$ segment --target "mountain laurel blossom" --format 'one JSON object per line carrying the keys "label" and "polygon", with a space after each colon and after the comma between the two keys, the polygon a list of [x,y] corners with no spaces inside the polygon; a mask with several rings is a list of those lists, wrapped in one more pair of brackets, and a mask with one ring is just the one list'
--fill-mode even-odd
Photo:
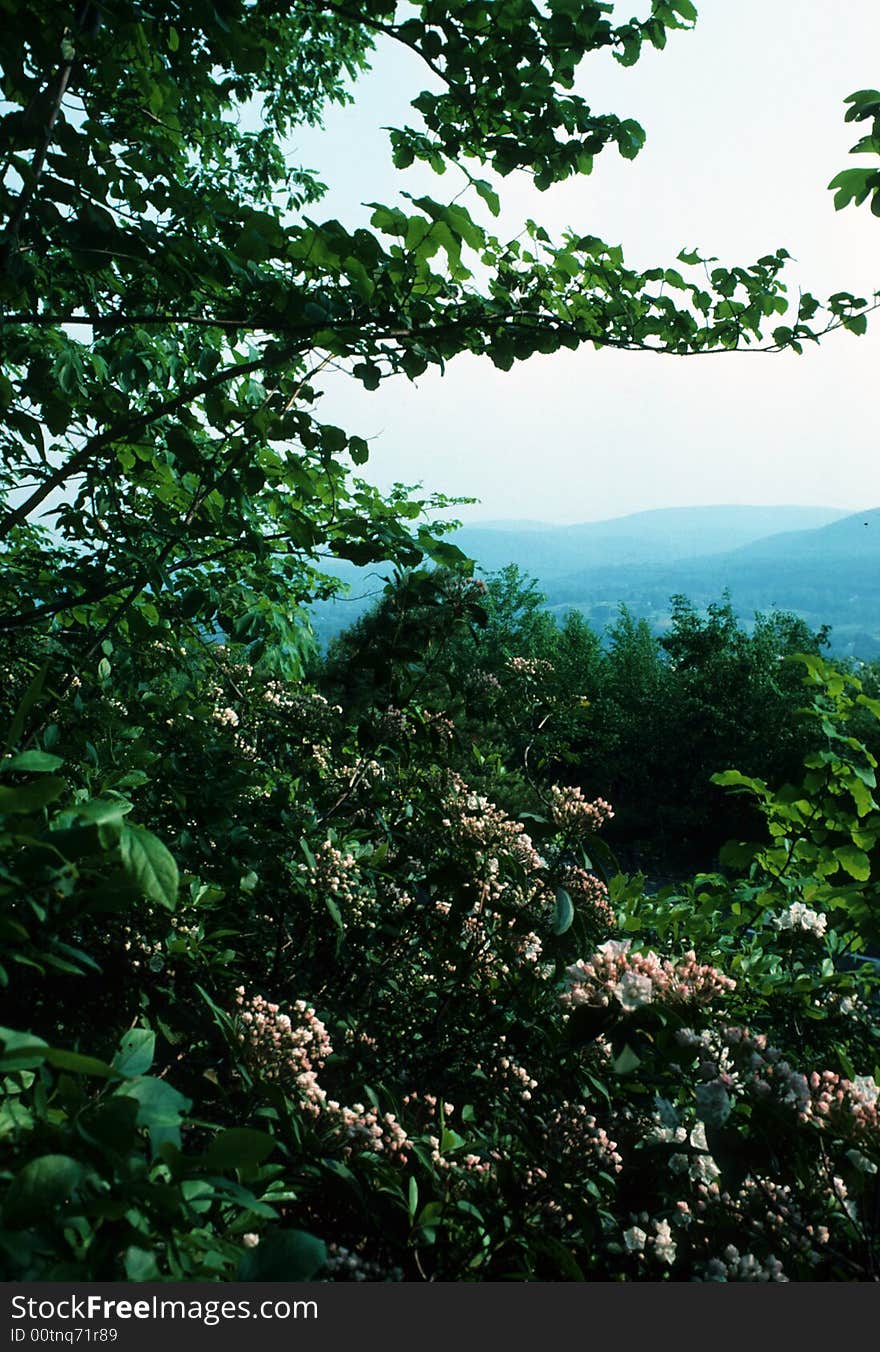
{"label": "mountain laurel blossom", "polygon": [[778,931],[800,931],[811,934],[820,939],[825,935],[827,927],[827,916],[807,907],[803,902],[797,901],[772,920],[773,927]]}
{"label": "mountain laurel blossom", "polygon": [[608,940],[597,949],[588,960],[580,960],[566,969],[566,985],[560,996],[561,1004],[570,1008],[585,1005],[600,1007],[618,1006],[628,1014],[648,1005],[673,1005],[706,1004],[735,988],[736,982],[711,966],[699,964],[694,951],[690,951],[678,962],[663,958],[651,951],[631,951],[631,940]]}
{"label": "mountain laurel blossom", "polygon": [[563,869],[560,878],[561,885],[570,895],[575,906],[585,911],[589,919],[607,930],[617,926],[617,918],[610,902],[607,885],[595,875],[576,865],[569,865]]}
{"label": "mountain laurel blossom", "polygon": [[550,810],[553,823],[561,830],[585,834],[597,831],[614,816],[613,807],[605,800],[600,798],[593,801],[588,801],[579,787],[554,785],[550,791]]}

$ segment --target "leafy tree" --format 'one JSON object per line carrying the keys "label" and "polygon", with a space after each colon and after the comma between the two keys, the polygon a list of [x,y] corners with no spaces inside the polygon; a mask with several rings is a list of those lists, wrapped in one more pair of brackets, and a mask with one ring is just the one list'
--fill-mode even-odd
{"label": "leafy tree", "polygon": [[[17,490],[0,524],[9,590],[1,622],[10,633],[54,624],[75,638],[88,628],[87,653],[113,632],[137,637],[159,624],[218,626],[296,672],[306,640],[300,606],[322,586],[311,563],[323,551],[362,562],[390,556],[410,565],[434,549],[425,528],[411,541],[400,499],[387,503],[345,469],[367,459],[367,442],[319,419],[320,370],[340,362],[370,388],[399,371],[411,378],[463,351],[486,354],[499,365],[579,343],[685,353],[752,343],[788,306],[781,277],[785,250],[744,268],[705,270],[695,254],[682,256],[698,281],[674,269],[630,270],[620,250],[590,236],[571,235],[555,246],[540,225],[529,224],[524,239],[502,242],[464,205],[423,197],[400,206],[375,206],[370,230],[312,217],[322,189],[314,174],[287,164],[283,139],[296,125],[317,119],[325,100],[342,100],[380,34],[419,54],[438,88],[413,100],[424,127],[392,131],[394,163],[454,164],[491,214],[498,210],[495,189],[475,171],[529,171],[540,188],[590,167],[609,143],[631,159],[645,139],[638,123],[593,111],[572,85],[586,55],[604,48],[625,65],[696,19],[693,5],[652,2],[648,18],[616,24],[606,6],[529,3],[400,6],[376,1],[353,10],[329,3],[156,5],[117,0],[71,9],[60,0],[29,11],[9,0],[2,48],[5,229],[0,243],[4,486]],[[827,323],[859,327],[865,302],[841,292],[829,302]],[[788,330],[777,329],[771,344],[804,342],[818,303],[806,296]]]}
{"label": "leafy tree", "polygon": [[779,612],[757,617],[751,634],[739,625],[729,599],[709,606],[706,618],[700,618],[684,596],[673,599],[672,627],[660,640],[673,674],[675,729],[668,743],[671,755],[669,768],[671,796],[689,803],[680,824],[686,838],[703,841],[703,848],[717,848],[726,837],[739,833],[744,825],[717,803],[708,784],[715,769],[735,763],[751,767],[774,783],[783,782],[795,773],[806,750],[807,732],[795,715],[803,697],[798,675],[784,659],[797,652],[818,654],[825,634],[814,635],[797,617]]}
{"label": "leafy tree", "polygon": [[638,842],[653,842],[669,857],[668,818],[678,816],[681,800],[669,777],[671,737],[675,723],[671,674],[647,622],[624,608],[606,636],[606,647],[587,738],[580,755],[585,785],[602,781],[618,806],[615,835],[619,844],[632,848]]}

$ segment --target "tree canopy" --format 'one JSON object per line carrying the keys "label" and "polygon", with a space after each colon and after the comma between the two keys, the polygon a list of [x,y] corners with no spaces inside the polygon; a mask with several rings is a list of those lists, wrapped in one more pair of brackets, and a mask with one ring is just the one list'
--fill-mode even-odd
{"label": "tree canopy", "polygon": [[[674,265],[634,271],[618,246],[574,233],[556,242],[534,221],[513,241],[492,234],[499,178],[521,169],[541,188],[591,167],[608,145],[633,159],[645,138],[635,120],[594,110],[579,91],[583,59],[596,51],[627,65],[697,19],[692,3],[652,3],[646,17],[618,23],[609,4],[516,1],[453,4],[209,3],[158,5],[120,0],[25,7],[6,0],[3,32],[2,207],[6,222],[0,242],[2,485],[11,496],[0,524],[8,589],[0,624],[7,630],[84,627],[102,634],[186,622],[234,633],[295,671],[309,640],[297,607],[328,585],[314,571],[321,557],[451,561],[454,556],[403,491],[386,500],[350,471],[368,460],[367,440],[320,417],[321,371],[342,366],[369,389],[397,373],[412,378],[469,350],[505,367],[532,354],[585,344],[688,354],[753,345],[799,346],[830,325],[863,331],[865,300],[840,292],[823,307],[808,293],[790,301],[782,277],[786,251],[730,268],[685,250]],[[421,58],[430,90],[414,91],[412,124],[390,132],[394,163],[454,167],[465,188],[451,201],[427,196],[374,206],[369,230],[320,219],[320,178],[292,161],[286,137],[300,124],[317,121],[326,102],[348,100],[379,39],[402,44]],[[838,186],[838,200],[863,199],[875,182],[850,170]],[[855,96],[848,117],[876,116],[876,104],[865,94]]]}

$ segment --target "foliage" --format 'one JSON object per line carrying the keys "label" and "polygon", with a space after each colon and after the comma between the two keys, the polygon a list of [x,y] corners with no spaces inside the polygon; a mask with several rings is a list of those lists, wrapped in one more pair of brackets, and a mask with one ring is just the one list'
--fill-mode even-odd
{"label": "foliage", "polygon": [[[851,681],[809,657],[812,717],[826,725],[830,751],[795,796],[725,777],[761,795],[770,825],[769,845],[741,851],[740,876],[706,875],[680,893],[645,895],[639,880],[602,876],[608,857],[597,836],[609,809],[482,754],[459,725],[413,699],[349,721],[316,691],[286,689],[216,644],[187,650],[191,684],[174,699],[178,657],[153,644],[127,678],[145,724],[139,737],[120,737],[129,717],[97,677],[57,729],[54,753],[30,752],[6,765],[7,874],[18,879],[13,917],[28,916],[29,933],[7,932],[9,1017],[34,1031],[5,1035],[7,1193],[1,1241],[14,1276],[217,1277],[315,1271],[325,1279],[524,1278],[863,1279],[877,1259],[870,1224],[879,1138],[874,1101],[875,977],[851,956],[874,941],[870,878],[854,879],[848,845],[864,846],[876,808],[852,786],[871,781],[871,759],[845,730],[853,706],[877,714]],[[121,782],[138,808],[175,840],[181,886],[176,908],[131,895],[112,824],[128,818]],[[489,783],[532,803],[523,825],[495,806],[482,790]],[[191,829],[196,781],[212,783],[212,804],[199,834]],[[76,769],[64,753],[87,729],[97,765]],[[148,742],[164,746],[160,781],[138,772]],[[510,690],[540,706],[541,691],[513,664]]]}
{"label": "foliage", "polygon": [[[23,487],[0,524],[7,551],[6,631],[54,622],[74,634],[118,632],[136,642],[151,627],[193,622],[232,631],[296,675],[304,632],[295,607],[322,587],[312,562],[321,551],[362,562],[389,556],[410,565],[432,549],[427,531],[414,543],[399,518],[410,514],[346,473],[367,459],[367,442],[317,417],[320,371],[340,362],[369,388],[398,371],[412,378],[464,351],[487,355],[498,365],[580,343],[685,353],[752,342],[789,307],[781,277],[784,249],[745,267],[707,269],[695,250],[681,254],[682,267],[627,269],[620,248],[574,233],[555,246],[538,224],[505,243],[463,205],[421,197],[404,208],[376,204],[369,229],[311,218],[322,188],[313,173],[287,166],[283,137],[298,124],[318,118],[324,101],[343,98],[378,34],[419,54],[440,87],[413,100],[424,127],[391,132],[395,163],[455,164],[489,213],[498,212],[495,189],[466,166],[528,170],[540,188],[580,171],[609,143],[631,158],[645,139],[637,122],[593,112],[571,86],[582,58],[602,48],[631,65],[646,42],[662,48],[668,31],[693,26],[694,6],[652,2],[649,18],[614,25],[608,6],[553,4],[546,13],[526,0],[496,6],[419,4],[405,18],[395,4],[370,3],[354,13],[339,5],[302,0],[281,13],[274,4],[87,4],[73,16],[62,0],[29,11],[9,0],[3,41],[6,228],[0,246],[3,353],[3,485]],[[789,327],[776,329],[771,342],[802,346],[821,307],[805,294]],[[841,292],[828,302],[828,323],[863,328],[865,301]],[[259,131],[239,113],[259,109]]]}
{"label": "foliage", "polygon": [[673,597],[671,629],[657,641],[643,624],[625,612],[611,631],[608,660],[598,698],[594,727],[583,751],[590,764],[590,785],[599,776],[610,792],[628,804],[621,816],[621,840],[641,842],[650,854],[705,867],[726,838],[745,829],[746,818],[711,789],[711,776],[718,767],[734,763],[775,783],[795,773],[810,735],[795,716],[803,698],[797,675],[783,660],[792,652],[819,652],[825,635],[815,635],[796,617],[778,612],[756,617],[750,633],[737,620],[728,596],[700,616],[685,597]]}
{"label": "foliage", "polygon": [[[851,202],[858,206],[871,195],[871,210],[875,216],[880,215],[880,170],[849,169],[837,174],[828,187],[835,190],[834,202],[836,209],[840,210]],[[846,121],[871,122],[871,131],[860,138],[851,150],[852,154],[880,154],[880,91],[869,89],[855,92],[845,100],[850,106],[846,114]]]}
{"label": "foliage", "polygon": [[[723,841],[758,825],[754,812],[743,800],[725,799],[710,783],[717,767],[735,762],[746,772],[779,783],[795,775],[813,735],[798,714],[803,694],[798,671],[784,659],[797,651],[818,654],[826,639],[789,614],[757,615],[750,631],[738,622],[728,597],[711,604],[703,617],[684,596],[673,597],[671,630],[659,639],[625,608],[604,635],[597,635],[577,612],[569,612],[560,627],[546,610],[536,585],[511,566],[482,583],[466,584],[441,571],[391,582],[376,607],[330,646],[327,661],[316,668],[327,692],[348,709],[406,705],[409,689],[438,712],[452,713],[463,732],[486,753],[491,749],[539,773],[565,778],[591,795],[607,793],[619,806],[607,837],[629,863],[674,876],[711,864]],[[470,614],[425,603],[463,586],[472,601]],[[876,731],[863,721],[857,734],[876,746]]]}

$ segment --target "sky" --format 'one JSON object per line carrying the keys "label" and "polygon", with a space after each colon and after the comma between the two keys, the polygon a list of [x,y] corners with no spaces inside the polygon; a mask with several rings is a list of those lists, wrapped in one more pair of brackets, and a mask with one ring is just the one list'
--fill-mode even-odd
{"label": "sky", "polygon": [[[487,360],[466,355],[412,383],[400,376],[370,393],[344,374],[329,376],[321,416],[371,440],[371,460],[362,473],[384,489],[396,481],[481,500],[456,512],[463,520],[532,519],[562,523],[595,520],[658,507],[716,504],[805,504],[856,510],[880,504],[877,398],[880,344],[880,315],[864,338],[837,332],[803,355],[722,354],[684,358],[583,349],[533,358],[502,374]],[[557,238],[569,227],[623,245],[628,263],[637,267],[670,266],[683,246],[743,266],[783,245],[793,255],[788,284],[820,296],[844,289],[868,297],[880,289],[880,222],[865,205],[836,213],[826,184],[842,169],[871,163],[848,152],[865,127],[844,123],[844,98],[857,89],[880,87],[880,7],[875,0],[701,0],[696,30],[670,34],[665,52],[647,49],[637,65],[625,70],[607,53],[593,53],[581,67],[577,88],[595,110],[638,119],[647,132],[647,146],[632,163],[606,148],[591,174],[538,193],[523,174],[499,180],[503,209],[497,230],[513,236],[530,216]],[[438,178],[422,165],[402,174],[392,168],[384,126],[415,122],[407,101],[428,85],[428,73],[412,54],[392,43],[378,48],[372,71],[356,83],[354,106],[328,110],[323,128],[299,131],[290,154],[317,171],[331,189],[313,216],[367,224],[370,202],[395,203],[401,188],[450,200],[462,185],[454,170]],[[645,5],[618,6],[618,20]]]}

